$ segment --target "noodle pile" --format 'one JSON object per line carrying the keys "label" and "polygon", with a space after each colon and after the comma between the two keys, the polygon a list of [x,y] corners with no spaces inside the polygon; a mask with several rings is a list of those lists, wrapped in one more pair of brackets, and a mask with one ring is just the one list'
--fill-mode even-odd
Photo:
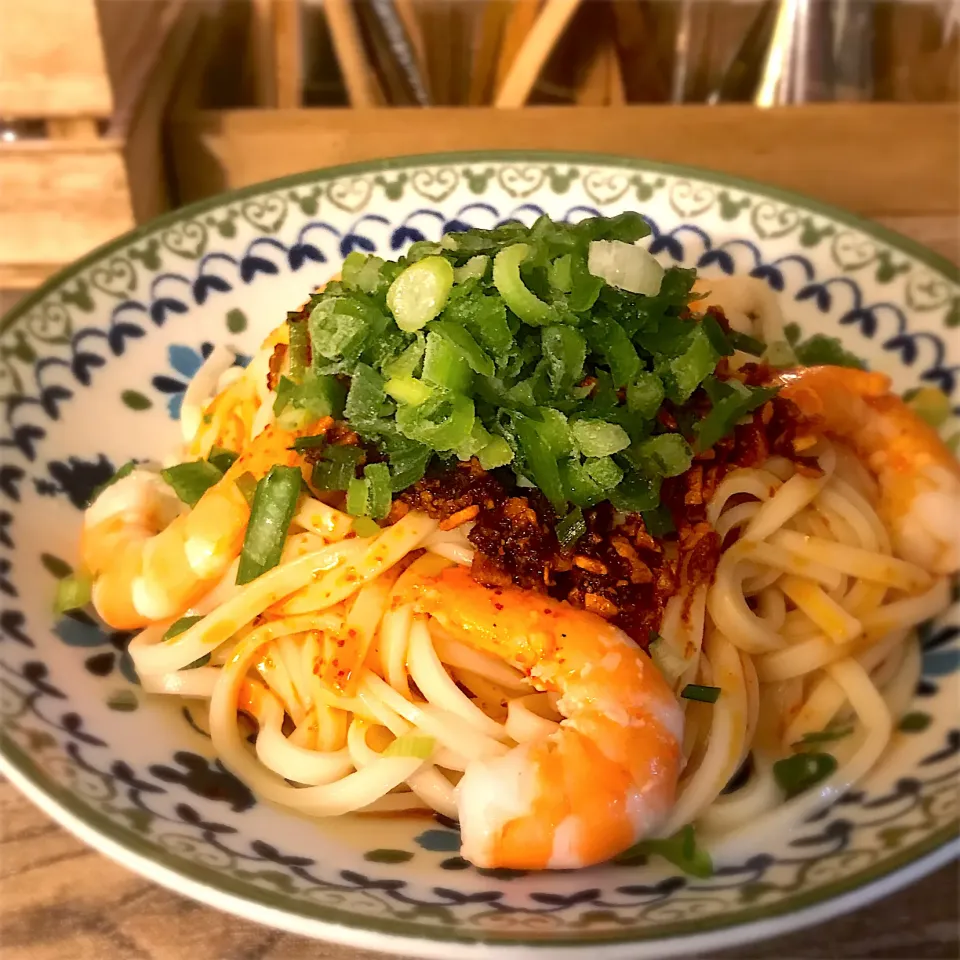
{"label": "noodle pile", "polygon": [[[394,511],[379,525],[358,526],[337,500],[303,486],[278,563],[249,582],[237,585],[239,558],[182,619],[154,622],[131,640],[130,653],[145,691],[188,699],[224,765],[263,798],[308,815],[427,810],[457,818],[456,786],[468,764],[504,755],[515,746],[549,736],[563,720],[554,695],[535,691],[523,672],[454,638],[413,604],[414,588],[450,565],[471,566],[476,551],[468,539],[475,511],[452,528],[417,510]],[[803,458],[810,470],[782,456],[726,473],[706,507],[706,519],[724,544],[713,581],[691,583],[669,598],[650,654],[677,695],[692,685],[720,690],[713,703],[684,698],[683,773],[664,837],[694,822],[715,847],[762,822],[781,830],[834,800],[876,765],[911,697],[921,668],[914,628],[949,605],[949,582],[893,555],[890,533],[878,513],[878,484],[860,461],[844,445],[821,437]],[[189,455],[207,457],[217,443],[241,453],[274,418],[271,382],[277,337],[271,337],[244,372],[233,366],[230,350],[216,349],[187,391],[181,422]],[[828,777],[786,802],[774,764],[820,742],[836,762]],[[761,315],[758,326],[778,338],[783,324],[777,315]]]}

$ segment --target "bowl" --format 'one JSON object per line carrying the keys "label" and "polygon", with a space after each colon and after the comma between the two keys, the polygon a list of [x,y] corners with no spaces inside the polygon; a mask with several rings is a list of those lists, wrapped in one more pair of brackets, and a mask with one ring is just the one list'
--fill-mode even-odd
{"label": "bowl", "polygon": [[660,957],[729,946],[822,921],[905,885],[956,855],[960,772],[960,610],[957,605],[921,630],[924,670],[911,707],[878,767],[841,800],[788,835],[748,841],[724,857],[710,881],[683,876],[667,863],[632,858],[572,873],[476,869],[459,857],[456,825],[436,818],[306,820],[261,802],[219,764],[201,727],[184,707],[141,692],[124,647],[129,635],[105,629],[84,615],[54,619],[51,604],[56,579],[71,570],[84,505],[95,488],[131,457],[157,457],[176,443],[178,410],[188,381],[215,343],[229,342],[247,353],[354,249],[394,257],[413,241],[512,218],[574,218],[639,209],[651,224],[650,250],[666,264],[695,265],[708,274],[749,274],[770,284],[803,334],[829,333],[892,377],[898,391],[928,383],[960,397],[960,289],[955,268],[929,251],[866,221],[793,194],[701,170],[583,154],[488,153],[423,156],[311,172],[228,193],[168,214],[96,251],[47,282],[5,319],[0,336],[0,377],[5,414],[0,473],[0,587],[5,595],[0,625],[0,769],[47,813],[104,853],[161,884],[222,909],[300,934],[368,948],[434,957],[523,956]]}

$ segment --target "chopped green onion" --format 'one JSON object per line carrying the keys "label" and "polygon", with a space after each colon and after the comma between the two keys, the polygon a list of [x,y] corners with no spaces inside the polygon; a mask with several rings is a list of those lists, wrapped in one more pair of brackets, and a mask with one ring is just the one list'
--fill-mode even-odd
{"label": "chopped green onion", "polygon": [[238,454],[236,452],[222,448],[218,446],[213,446],[206,459],[224,474],[238,458]]}
{"label": "chopped green onion", "polygon": [[636,414],[644,419],[653,419],[659,410],[665,397],[664,387],[661,379],[651,372],[640,372],[634,382],[627,387],[626,394],[627,409],[631,413]]}
{"label": "chopped green onion", "polygon": [[440,314],[449,297],[454,280],[453,266],[442,256],[427,256],[403,270],[392,283],[387,295],[387,304],[401,330],[412,332],[420,329]]}
{"label": "chopped green onion", "polygon": [[554,456],[558,458],[572,455],[574,451],[573,436],[566,417],[559,411],[549,407],[538,407],[537,412],[542,423],[541,434]]}
{"label": "chopped green onion", "polygon": [[791,746],[795,749],[804,749],[809,746],[834,741],[845,738],[853,732],[854,727],[850,725],[848,726],[827,728],[820,731],[813,731],[805,733],[799,741],[794,742]]}
{"label": "chopped green onion", "polygon": [[212,463],[206,460],[198,460],[172,466],[161,471],[161,476],[173,489],[179,499],[193,508],[206,491],[223,477],[223,472]]}
{"label": "chopped green onion", "polygon": [[631,449],[632,458],[636,461],[645,475],[651,477],[671,477],[678,476],[688,470],[692,462],[693,452],[683,437],[676,433],[667,433],[654,436],[640,442]]}
{"label": "chopped green onion", "polygon": [[576,506],[556,525],[555,534],[561,546],[568,547],[575,543],[578,539],[586,533],[586,525],[581,507]]}
{"label": "chopped green onion", "polygon": [[418,405],[401,405],[396,412],[396,424],[401,433],[407,438],[424,444],[438,451],[456,450],[469,437],[474,423],[475,415],[473,399],[437,386],[428,399]]}
{"label": "chopped green onion", "polygon": [[253,474],[249,472],[245,472],[235,479],[235,483],[249,505],[252,505],[256,489],[257,481]]}
{"label": "chopped green onion", "polygon": [[203,619],[203,615],[189,615],[180,618],[173,622],[163,635],[161,641],[168,641],[183,633],[199,621]]}
{"label": "chopped green onion", "polygon": [[358,447],[350,445],[332,445],[325,448],[322,455],[323,459],[315,464],[311,478],[314,488],[323,491],[339,491],[346,490],[350,481],[355,478],[357,466],[364,457],[364,451]]}
{"label": "chopped green onion", "polygon": [[779,369],[789,368],[797,365],[798,361],[797,357],[792,346],[786,341],[774,341],[763,353],[761,359],[770,366]]}
{"label": "chopped green onion", "polygon": [[[493,376],[495,369],[493,361],[464,326],[450,321],[441,320],[433,322],[430,329],[432,334],[438,334],[452,345],[458,351],[463,360],[473,372],[483,376]],[[427,373],[427,358],[424,359],[424,379],[436,379]],[[431,334],[427,336],[427,357],[429,357],[430,350],[429,343]],[[446,382],[444,385],[452,386]]]}
{"label": "chopped green onion", "polygon": [[353,518],[352,528],[358,537],[368,538],[378,535],[381,530],[380,526],[371,517],[363,516]]}
{"label": "chopped green onion", "polygon": [[301,489],[302,476],[299,468],[275,465],[266,476],[258,482],[251,510],[251,514],[241,552],[236,582],[241,585],[254,580],[279,562],[289,527],[296,509]]}
{"label": "chopped green onion", "polygon": [[725,381],[725,387],[730,391],[714,404],[709,414],[696,424],[697,449],[702,452],[712,447],[722,438],[732,432],[737,423],[748,413],[761,406],[778,393],[778,388],[746,387],[735,380]]}
{"label": "chopped green onion", "polygon": [[102,484],[95,488],[90,497],[88,505],[92,504],[100,495],[106,489],[132,473],[137,466],[136,460],[129,460],[116,470],[114,474],[106,481]]}
{"label": "chopped green onion", "polygon": [[361,433],[374,433],[378,430],[384,401],[384,379],[371,367],[362,363],[357,365],[352,374],[350,387],[344,408],[344,416],[351,427]]}
{"label": "chopped green onion", "polygon": [[[736,350],[758,357],[762,356],[767,348],[763,341],[745,333],[731,329],[726,335],[731,346]],[[770,349],[775,345],[771,344]]]}
{"label": "chopped green onion", "polygon": [[594,506],[606,497],[609,491],[595,481],[591,476],[586,465],[577,459],[566,459],[560,465],[560,473],[565,496],[576,505],[582,507]]}
{"label": "chopped green onion", "polygon": [[488,470],[504,466],[513,460],[513,451],[509,444],[501,437],[493,437],[488,444],[478,451],[477,456],[482,468]]}
{"label": "chopped green onion", "polygon": [[411,378],[416,376],[421,366],[425,350],[426,339],[422,332],[418,332],[413,343],[403,349],[399,355],[382,365],[382,373],[387,379],[398,378]]}
{"label": "chopped green onion", "polygon": [[520,273],[520,266],[531,252],[531,247],[523,242],[501,249],[494,259],[493,276],[494,285],[506,304],[521,321],[533,326],[541,326],[548,323],[553,314],[551,308],[526,287]]}
{"label": "chopped green onion", "polygon": [[715,368],[720,356],[713,346],[702,324],[696,324],[686,337],[680,354],[670,359],[664,359],[657,366],[656,371],[663,380],[667,396],[676,403],[685,403],[700,384]]}
{"label": "chopped green onion", "polygon": [[418,734],[405,734],[392,741],[380,755],[384,757],[406,757],[427,760],[432,756],[436,743],[434,737]]}
{"label": "chopped green onion", "polygon": [[[661,483],[660,478],[642,476],[637,474],[630,474],[610,493],[610,500],[614,507],[624,513],[640,513],[646,516],[647,512],[655,510],[659,504]],[[652,530],[648,531],[655,536],[660,536]]]}
{"label": "chopped green onion", "polygon": [[420,480],[425,473],[433,452],[429,447],[401,436],[386,438],[384,447],[389,458],[392,492],[400,492]]}
{"label": "chopped green onion", "polygon": [[675,526],[670,511],[662,504],[656,508],[646,509],[640,511],[647,532],[652,536],[659,539],[675,530]]}
{"label": "chopped green onion", "polygon": [[513,426],[519,440],[525,461],[530,471],[533,480],[558,512],[563,510],[566,499],[561,481],[557,460],[540,432],[538,423],[530,418],[521,414],[514,414],[512,418]]}
{"label": "chopped green onion", "polygon": [[787,801],[830,776],[838,767],[837,761],[832,755],[818,752],[803,752],[786,758],[773,763],[773,773],[776,781],[784,791]]}
{"label": "chopped green onion", "polygon": [[58,581],[54,600],[54,613],[60,615],[70,610],[82,608],[88,604],[91,599],[92,581],[90,577],[81,573],[77,573],[65,577]]}
{"label": "chopped green onion", "polygon": [[636,349],[623,327],[612,318],[595,320],[592,332],[591,343],[604,356],[613,378],[613,385],[618,388],[628,385],[638,376],[641,370],[641,362]]}
{"label": "chopped green onion", "polygon": [[627,448],[630,444],[630,437],[623,428],[616,424],[597,419],[582,419],[574,421],[571,425],[573,436],[578,448],[583,455],[589,457],[599,457],[611,455]]}
{"label": "chopped green onion", "polygon": [[415,406],[424,403],[433,394],[434,390],[430,385],[412,377],[397,377],[385,382],[384,389],[386,394],[400,403]]}
{"label": "chopped green onion", "polygon": [[691,663],[684,658],[660,635],[654,633],[654,637],[651,641],[648,648],[649,655],[660,672],[671,686],[679,679]]}
{"label": "chopped green onion", "polygon": [[368,495],[369,515],[375,519],[384,519],[390,511],[392,503],[390,470],[386,462],[366,465],[364,472],[365,479],[369,482]]}
{"label": "chopped green onion", "polygon": [[370,516],[370,481],[365,478],[353,478],[348,482],[346,490],[346,512],[355,517]]}
{"label": "chopped green onion", "polygon": [[309,449],[321,448],[326,445],[327,440],[324,434],[297,437],[293,442],[292,449],[298,451],[303,451]]}
{"label": "chopped green onion", "polygon": [[908,405],[917,415],[935,429],[940,428],[951,417],[951,409],[949,397],[941,390],[935,387],[925,386],[914,391],[906,397]]}
{"label": "chopped green onion", "polygon": [[701,321],[701,325],[706,333],[712,347],[721,356],[730,356],[734,351],[731,340],[723,330],[718,322],[712,314],[706,312]]}
{"label": "chopped green onion", "polygon": [[584,465],[586,471],[591,480],[607,493],[620,483],[624,476],[624,472],[611,457],[589,458]]}
{"label": "chopped green onion", "polygon": [[715,703],[719,698],[721,691],[720,687],[695,684],[687,684],[680,693],[681,698],[689,700],[707,703]]}
{"label": "chopped green onion", "polygon": [[290,379],[295,383],[302,383],[307,371],[307,363],[309,332],[307,320],[303,319],[296,319],[296,313],[292,318],[288,315],[288,330],[289,340],[288,351]]}
{"label": "chopped green onion", "polygon": [[794,349],[798,361],[805,366],[832,365],[865,369],[865,364],[860,358],[845,349],[839,339],[821,334],[817,334],[801,342],[801,329],[796,323],[786,324],[784,332],[788,341]]}
{"label": "chopped green onion", "polygon": [[[427,333],[422,376],[424,380],[445,387],[450,390],[462,393],[468,392],[472,381],[472,371],[461,346],[453,340],[434,331]],[[493,373],[492,360],[488,372]],[[465,336],[470,337],[464,329]],[[456,328],[452,324],[449,329]]]}
{"label": "chopped green onion", "polygon": [[921,732],[926,729],[931,723],[931,716],[923,712],[916,711],[908,713],[902,717],[898,725],[898,730],[902,732]]}
{"label": "chopped green onion", "polygon": [[471,258],[461,266],[454,269],[454,279],[456,284],[463,284],[472,279],[482,279],[486,273],[491,257],[481,254]]}
{"label": "chopped green onion", "polygon": [[708,852],[697,845],[693,826],[689,824],[673,836],[663,839],[650,839],[642,841],[617,856],[614,861],[620,864],[632,864],[639,858],[657,854],[689,875],[702,879],[710,878],[714,871],[712,860]]}
{"label": "chopped green onion", "polygon": [[551,386],[558,393],[569,389],[581,379],[587,352],[587,345],[584,336],[576,329],[564,324],[552,324],[541,329],[541,343],[543,356],[547,363],[547,371]]}

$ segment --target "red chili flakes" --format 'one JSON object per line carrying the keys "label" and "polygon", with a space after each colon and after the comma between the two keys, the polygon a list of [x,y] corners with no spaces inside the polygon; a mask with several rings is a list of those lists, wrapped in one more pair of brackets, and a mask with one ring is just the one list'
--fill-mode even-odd
{"label": "red chili flakes", "polygon": [[275,390],[280,378],[280,373],[285,362],[288,351],[288,344],[280,342],[275,345],[268,362],[267,383],[268,390]]}

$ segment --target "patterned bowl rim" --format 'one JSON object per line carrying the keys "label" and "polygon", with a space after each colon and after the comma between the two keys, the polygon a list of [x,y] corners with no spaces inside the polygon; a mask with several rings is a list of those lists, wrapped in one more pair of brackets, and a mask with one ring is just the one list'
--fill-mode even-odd
{"label": "patterned bowl rim", "polygon": [[[684,933],[689,924],[678,923],[676,933],[652,938],[628,934],[603,941],[508,939],[489,942],[431,927],[428,936],[412,935],[395,923],[319,907],[302,911],[283,898],[236,882],[211,869],[166,856],[178,866],[166,866],[153,855],[149,846],[76,800],[70,792],[46,780],[27,755],[0,730],[0,772],[42,810],[76,836],[120,864],[173,890],[233,914],[292,932],[360,948],[446,959],[455,955],[509,960],[548,950],[569,956],[588,949],[610,960],[676,956],[699,950],[713,950],[787,933],[861,907],[906,886],[960,856],[960,822],[942,828],[870,868],[770,906],[755,906],[709,921],[709,928],[696,933]],[[488,150],[411,155],[318,168],[230,190],[170,211],[101,245],[49,278],[0,319],[0,334],[68,280],[113,253],[166,227],[244,198],[319,181],[453,163],[528,163],[559,162],[669,174],[734,188],[819,213],[909,255],[955,283],[960,283],[960,267],[927,247],[872,220],[797,192],[703,167],[580,151]]]}

